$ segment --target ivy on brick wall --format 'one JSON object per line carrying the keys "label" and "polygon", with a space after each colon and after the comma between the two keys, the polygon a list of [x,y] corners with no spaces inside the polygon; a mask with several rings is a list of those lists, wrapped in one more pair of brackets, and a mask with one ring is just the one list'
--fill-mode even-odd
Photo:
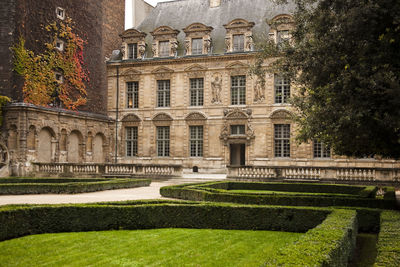
{"label": "ivy on brick wall", "polygon": [[24,78],[23,93],[25,102],[43,106],[61,105],[65,108],[74,110],[78,107],[86,103],[86,85],[85,83],[89,81],[88,72],[85,67],[83,57],[84,46],[86,42],[74,32],[73,22],[70,18],[66,18],[63,22],[54,22],[43,29],[51,36],[50,43],[45,43],[45,48],[43,53],[37,54],[25,47],[25,39],[21,36],[18,42],[12,49],[14,53],[14,70]]}

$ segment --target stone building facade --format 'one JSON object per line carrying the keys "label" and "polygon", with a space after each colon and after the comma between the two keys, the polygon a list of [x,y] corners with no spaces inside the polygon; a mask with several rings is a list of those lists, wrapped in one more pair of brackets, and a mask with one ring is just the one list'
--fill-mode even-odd
{"label": "stone building facade", "polygon": [[118,162],[123,163],[181,164],[187,172],[193,171],[226,173],[226,166],[300,166],[329,167],[399,167],[398,161],[367,159],[349,159],[333,155],[329,148],[320,143],[298,144],[294,141],[296,126],[291,120],[292,108],[287,100],[295,91],[290,82],[279,74],[266,74],[265,83],[250,75],[249,69],[255,62],[258,42],[270,39],[278,43],[289,39],[294,4],[276,5],[271,1],[256,0],[214,1],[206,0],[186,0],[160,3],[138,27],[126,30],[121,34],[122,44],[121,54],[108,62],[108,115],[117,121],[117,132]]}

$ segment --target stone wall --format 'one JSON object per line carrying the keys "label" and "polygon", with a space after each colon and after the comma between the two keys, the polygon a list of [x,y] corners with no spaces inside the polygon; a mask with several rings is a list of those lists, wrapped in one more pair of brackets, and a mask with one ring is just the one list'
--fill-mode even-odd
{"label": "stone wall", "polygon": [[9,0],[1,4],[0,15],[0,55],[2,59],[0,63],[0,94],[9,96],[18,101],[22,101],[22,79],[12,72],[11,53],[9,49],[22,35],[26,40],[26,47],[36,53],[42,52],[49,38],[44,27],[57,20],[56,13],[57,6],[65,9],[66,16],[71,17],[74,22],[77,34],[87,41],[84,51],[84,61],[89,73],[90,80],[87,84],[88,102],[81,110],[102,113],[106,113],[106,71],[105,64],[106,56],[110,56],[112,49],[118,48],[120,43],[118,34],[124,30],[124,12],[125,8],[123,0],[103,0],[99,1],[85,0],[76,1],[64,0]]}
{"label": "stone wall", "polygon": [[5,140],[7,151],[7,163],[10,167],[11,175],[26,175],[33,171],[31,162],[53,162],[100,163],[110,162],[112,158],[112,150],[114,126],[113,120],[105,116],[82,112],[75,112],[58,109],[51,109],[20,103],[16,103],[8,106],[5,111],[5,116],[3,126],[3,140]]}

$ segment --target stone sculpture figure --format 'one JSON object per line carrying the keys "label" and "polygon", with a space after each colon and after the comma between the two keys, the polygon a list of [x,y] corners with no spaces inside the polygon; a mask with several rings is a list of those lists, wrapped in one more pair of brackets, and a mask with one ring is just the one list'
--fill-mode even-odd
{"label": "stone sculpture figure", "polygon": [[189,53],[190,45],[190,39],[186,39],[185,42],[185,47],[186,55],[190,54]]}
{"label": "stone sculpture figure", "polygon": [[212,102],[213,104],[217,104],[222,102],[221,99],[222,81],[221,75],[219,73],[215,73],[213,77],[213,79],[211,83],[212,91]]}
{"label": "stone sculpture figure", "polygon": [[227,52],[231,51],[230,50],[231,44],[231,38],[230,37],[226,37],[225,40],[226,53]]}
{"label": "stone sculpture figure", "polygon": [[126,45],[122,44],[120,49],[122,56],[123,60],[125,57],[125,46]]}
{"label": "stone sculpture figure", "polygon": [[157,56],[157,42],[153,42],[152,44],[152,48],[153,56]]}
{"label": "stone sculpture figure", "polygon": [[206,54],[207,52],[207,54],[211,52],[212,41],[210,36],[206,36],[206,38],[204,40],[204,50]]}
{"label": "stone sculpture figure", "polygon": [[260,79],[258,79],[254,87],[254,101],[257,103],[259,103],[265,100],[265,87]]}
{"label": "stone sculpture figure", "polygon": [[177,56],[178,42],[174,40],[175,41],[172,41],[170,42],[171,46],[171,54],[175,56]]}
{"label": "stone sculpture figure", "polygon": [[142,44],[139,44],[138,50],[139,58],[142,58],[142,60],[145,56],[146,45],[144,43],[140,43]]}
{"label": "stone sculpture figure", "polygon": [[247,51],[253,51],[254,45],[253,37],[252,35],[248,35],[247,37],[246,35],[246,45]]}

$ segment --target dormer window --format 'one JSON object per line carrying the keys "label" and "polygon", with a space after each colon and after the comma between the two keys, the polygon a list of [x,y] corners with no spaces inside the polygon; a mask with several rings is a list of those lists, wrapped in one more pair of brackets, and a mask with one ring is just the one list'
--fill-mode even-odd
{"label": "dormer window", "polygon": [[288,41],[290,41],[291,37],[290,34],[290,30],[293,29],[294,22],[292,16],[284,14],[274,17],[271,21],[267,21],[270,27],[269,32],[269,37],[270,41],[271,41],[278,45],[284,43]]}
{"label": "dormer window", "polygon": [[160,41],[159,44],[159,56],[162,57],[169,57],[170,55],[170,50],[169,41]]}
{"label": "dormer window", "polygon": [[60,51],[63,51],[64,49],[64,41],[58,39],[56,42],[56,49]]}
{"label": "dormer window", "polygon": [[152,32],[150,33],[153,37],[153,41],[152,46],[153,57],[170,57],[177,56],[178,48],[178,43],[177,36],[179,33],[178,29],[177,31],[168,26],[160,26]]}
{"label": "dormer window", "polygon": [[64,20],[65,18],[65,10],[63,8],[59,7],[57,7],[56,10],[56,15],[58,19]]}
{"label": "dormer window", "polygon": [[146,45],[145,41],[146,33],[141,32],[136,30],[137,29],[129,29],[125,31],[119,36],[122,38],[121,52],[122,54],[122,59],[126,60],[129,59],[138,59],[138,58],[142,59],[145,57],[146,49]]}
{"label": "dormer window", "polygon": [[244,51],[244,36],[243,34],[239,34],[237,35],[233,35],[233,51],[235,52],[239,52]]}
{"label": "dormer window", "polygon": [[198,55],[202,54],[203,50],[203,39],[201,38],[194,38],[196,39],[192,39],[192,55]]}
{"label": "dormer window", "polygon": [[225,51],[228,53],[232,52],[236,52],[253,51],[254,47],[253,37],[252,33],[252,29],[255,25],[254,22],[249,22],[243,19],[236,19],[227,24],[223,25],[226,29],[225,44]]}
{"label": "dormer window", "polygon": [[194,23],[190,25],[183,29],[186,35],[185,42],[185,55],[194,55],[207,54],[211,53],[212,49],[211,31],[214,29],[201,23]]}
{"label": "dormer window", "polygon": [[129,44],[128,45],[128,59],[137,59],[137,43],[131,43]]}

